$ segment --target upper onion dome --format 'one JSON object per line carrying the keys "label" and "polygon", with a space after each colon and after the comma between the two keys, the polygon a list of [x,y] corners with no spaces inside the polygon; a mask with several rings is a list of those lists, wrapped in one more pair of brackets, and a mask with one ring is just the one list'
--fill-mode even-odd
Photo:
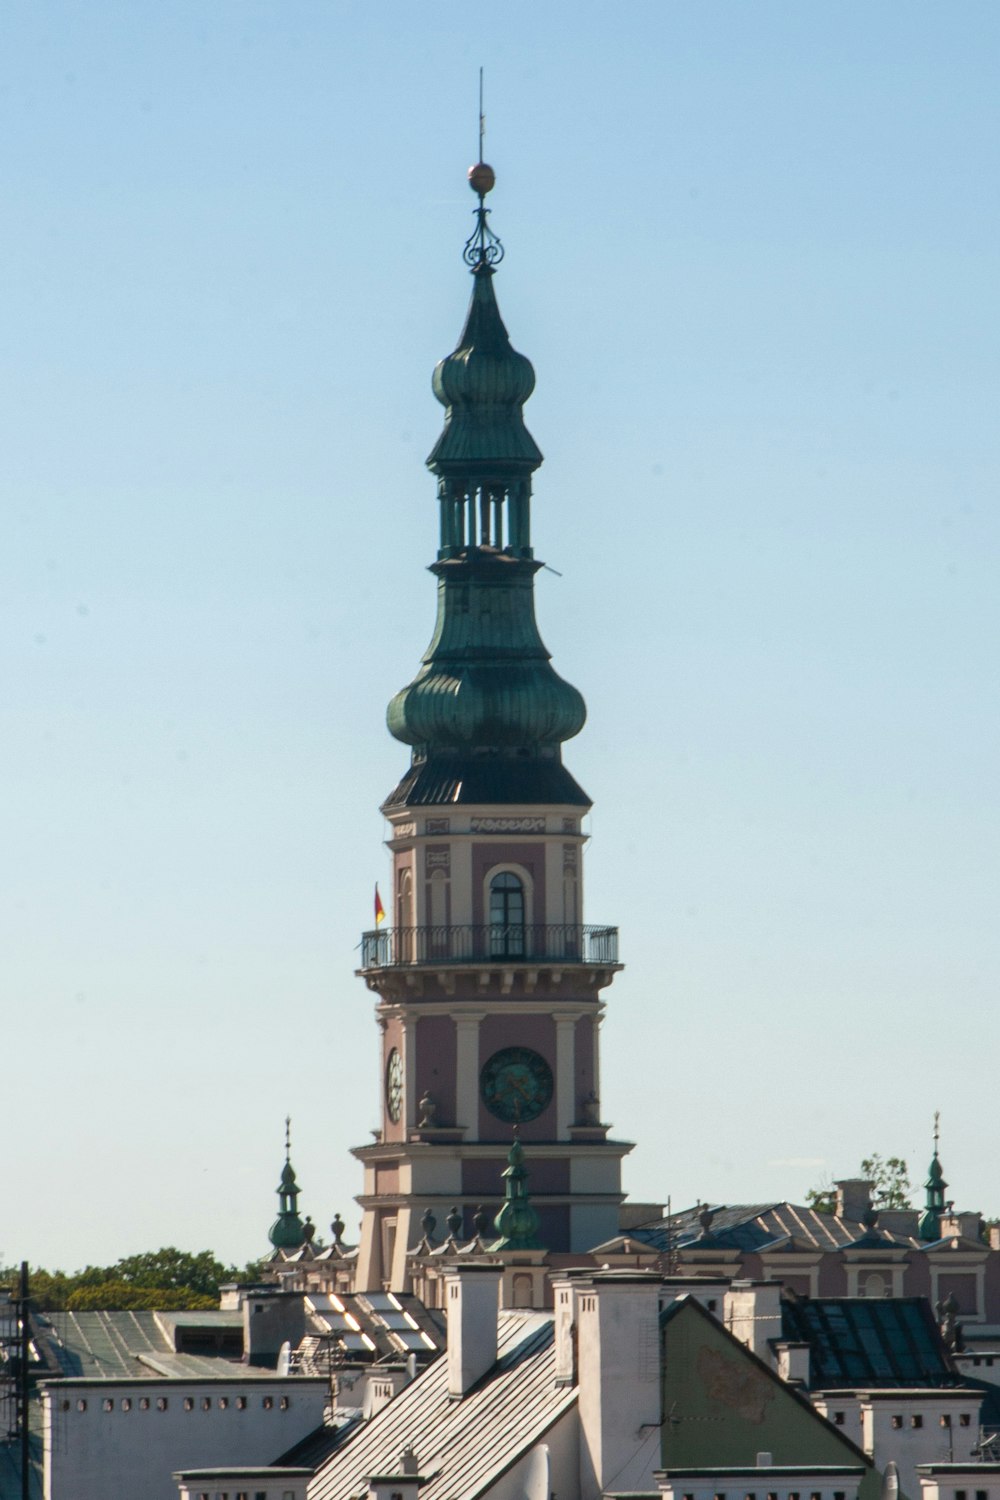
{"label": "upper onion dome", "polygon": [[432,383],[435,396],[446,407],[445,426],[426,463],[434,473],[447,474],[473,466],[502,467],[529,473],[541,464],[543,456],[525,425],[521,407],[535,388],[534,370],[528,358],[513,349],[500,314],[492,284],[493,269],[484,259],[474,267],[474,288],[466,322],[456,349],[437,364]]}

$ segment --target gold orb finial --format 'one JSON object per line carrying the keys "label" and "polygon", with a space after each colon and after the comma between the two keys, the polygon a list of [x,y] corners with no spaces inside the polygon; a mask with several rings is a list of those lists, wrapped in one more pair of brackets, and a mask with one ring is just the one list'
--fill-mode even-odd
{"label": "gold orb finial", "polygon": [[481,198],[490,192],[495,184],[495,174],[491,166],[481,161],[468,169],[468,181],[473,191]]}

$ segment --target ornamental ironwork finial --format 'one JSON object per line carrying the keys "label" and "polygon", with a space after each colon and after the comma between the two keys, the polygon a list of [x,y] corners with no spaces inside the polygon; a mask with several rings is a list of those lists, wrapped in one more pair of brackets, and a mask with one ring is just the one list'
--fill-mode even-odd
{"label": "ornamental ironwork finial", "polygon": [[479,130],[477,163],[468,170],[468,182],[480,201],[475,211],[476,227],[464,246],[463,259],[474,271],[483,266],[493,267],[501,261],[504,255],[502,243],[491,229],[488,222],[489,210],[485,207],[484,200],[495,184],[495,172],[483,159],[483,145],[485,130],[485,117],[483,107],[483,68],[479,69]]}

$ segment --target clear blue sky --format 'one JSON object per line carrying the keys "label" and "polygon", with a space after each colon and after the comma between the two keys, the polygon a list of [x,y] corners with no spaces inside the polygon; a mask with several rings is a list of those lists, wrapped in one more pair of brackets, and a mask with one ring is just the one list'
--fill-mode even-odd
{"label": "clear blue sky", "polygon": [[290,1110],[304,1206],[323,1228],[338,1208],[353,1227],[361,1176],[348,1152],[378,1120],[378,1062],[371,998],[354,976],[355,946],[386,864],[378,806],[407,760],[383,728],[385,702],[413,673],[432,628],[436,498],[423,461],[441,425],[428,377],[460,331],[470,284],[459,255],[471,222],[477,67],[485,63],[493,219],[508,251],[496,288],[512,337],[537,367],[528,423],[547,457],[536,486],[535,547],[562,576],[540,575],[538,615],[557,668],[586,694],[591,719],[566,759],[595,802],[587,867],[589,920],[620,923],[628,970],[611,989],[604,1038],[604,1116],[639,1145],[626,1167],[632,1194],[685,1203],[798,1197],[822,1175],[850,1175],[871,1148],[927,1165],[933,1108],[943,1110],[943,1160],[958,1206],[1000,1212],[993,1103],[1000,1043],[997,324],[1000,8],[991,3],[512,3],[495,7],[240,0],[137,6],[9,1],[0,20],[2,634],[2,964],[5,1131],[0,1256],[69,1267],[171,1242],[241,1260],[263,1249]]}

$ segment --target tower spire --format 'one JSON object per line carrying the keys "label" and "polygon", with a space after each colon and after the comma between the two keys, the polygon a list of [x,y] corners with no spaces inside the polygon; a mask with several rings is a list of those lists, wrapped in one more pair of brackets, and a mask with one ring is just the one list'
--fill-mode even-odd
{"label": "tower spire", "polygon": [[496,183],[493,168],[480,160],[467,174],[478,199],[476,226],[463,251],[473,276],[473,295],[457,348],[436,365],[433,391],[445,409],[444,427],[426,462],[438,481],[440,536],[437,558],[430,568],[438,579],[438,612],[434,635],[415,679],[391,700],[387,716],[390,733],[412,747],[411,770],[385,803],[385,811],[437,802],[589,805],[589,799],[561,764],[561,744],[581,730],[587,713],[581,694],[556,674],[538,631],[534,611],[534,576],[540,567],[530,543],[531,477],[543,458],[524,421],[523,407],[535,387],[532,363],[513,348],[496,301],[492,277],[504,252],[489,223],[484,199]]}
{"label": "tower spire", "polygon": [[269,1239],[275,1249],[295,1249],[302,1245],[305,1238],[303,1222],[298,1213],[298,1198],[300,1191],[290,1157],[290,1116],[285,1117],[285,1160],[276,1192],[279,1197],[279,1213],[269,1232]]}
{"label": "tower spire", "polygon": [[937,1110],[934,1115],[933,1146],[933,1154],[925,1186],[925,1206],[918,1221],[918,1237],[923,1241],[933,1243],[941,1238],[941,1216],[945,1209],[945,1194],[948,1184],[944,1179],[938,1153],[939,1141],[939,1125],[940,1115]]}

